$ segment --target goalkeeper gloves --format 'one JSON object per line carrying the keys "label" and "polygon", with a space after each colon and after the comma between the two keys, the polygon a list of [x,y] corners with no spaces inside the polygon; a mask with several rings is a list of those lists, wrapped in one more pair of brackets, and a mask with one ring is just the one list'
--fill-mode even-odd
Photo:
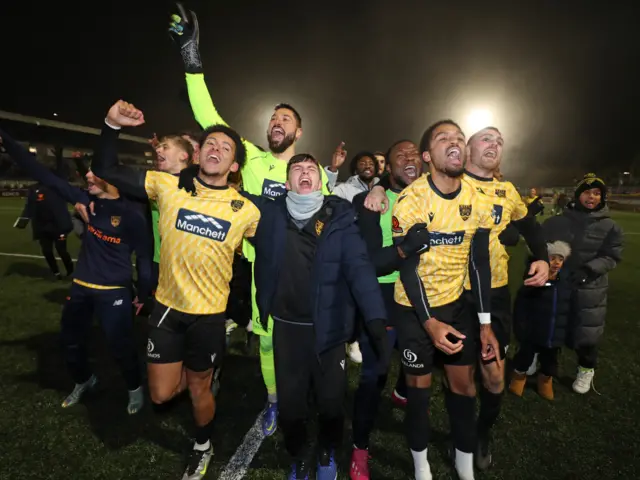
{"label": "goalkeeper gloves", "polygon": [[193,11],[187,11],[181,3],[176,3],[179,14],[172,14],[169,28],[169,32],[171,37],[179,47],[186,73],[193,74],[202,73],[202,64],[199,49],[199,32],[198,21],[196,15]]}

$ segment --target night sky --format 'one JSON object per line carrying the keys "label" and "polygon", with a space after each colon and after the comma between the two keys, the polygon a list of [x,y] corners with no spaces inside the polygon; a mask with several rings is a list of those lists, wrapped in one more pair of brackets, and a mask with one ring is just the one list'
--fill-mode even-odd
{"label": "night sky", "polygon": [[[640,163],[637,128],[640,109],[640,7],[631,2],[545,1],[507,3],[410,1],[275,2],[253,1],[218,2],[210,0],[185,2],[198,14],[201,28],[200,44],[207,82],[216,106],[228,123],[253,142],[266,147],[266,127],[273,106],[281,101],[293,104],[302,113],[304,134],[297,151],[311,151],[328,164],[334,147],[344,139],[351,156],[360,150],[385,150],[395,139],[408,138],[417,141],[428,124],[446,116],[458,121],[469,132],[467,117],[474,110],[488,110],[507,140],[503,167],[508,179],[527,185],[547,183],[560,184],[588,171],[628,170],[634,157]],[[103,2],[3,2],[0,109],[50,118],[97,127],[109,106],[120,97],[132,102],[144,111],[148,125],[130,133],[144,135],[196,128],[189,108],[179,96],[184,84],[180,56],[166,32],[172,2],[130,0]]]}

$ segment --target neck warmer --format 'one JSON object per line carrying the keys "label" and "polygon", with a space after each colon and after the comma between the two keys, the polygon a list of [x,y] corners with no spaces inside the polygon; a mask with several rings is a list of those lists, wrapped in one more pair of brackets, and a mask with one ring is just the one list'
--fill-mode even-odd
{"label": "neck warmer", "polygon": [[288,191],[286,201],[287,209],[292,218],[297,222],[306,222],[316,213],[320,210],[324,201],[324,196],[322,191],[316,191],[305,195],[298,194],[292,191]]}

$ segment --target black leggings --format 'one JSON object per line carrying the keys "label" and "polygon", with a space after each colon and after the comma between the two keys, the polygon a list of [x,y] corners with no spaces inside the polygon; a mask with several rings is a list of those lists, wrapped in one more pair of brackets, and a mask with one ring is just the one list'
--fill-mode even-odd
{"label": "black leggings", "polygon": [[521,343],[519,349],[514,357],[514,368],[519,372],[526,372],[533,361],[535,353],[538,353],[538,360],[540,363],[540,373],[546,376],[557,376],[558,368],[558,360],[559,348],[553,348],[539,347],[526,343]]}
{"label": "black leggings", "polygon": [[56,275],[60,274],[54,254],[54,246],[64,265],[68,276],[73,273],[73,262],[67,250],[66,240],[66,236],[57,237],[48,236],[41,238],[39,240],[42,253],[52,273]]}
{"label": "black leggings", "polygon": [[283,432],[287,451],[294,458],[304,455],[304,451],[308,448],[306,426],[309,414],[309,393],[313,392],[318,413],[318,444],[322,450],[336,449],[342,441],[344,426],[344,404],[347,384],[345,366],[345,346],[341,344],[319,355],[316,354],[314,326],[285,322],[274,318],[273,342],[278,404],[279,423]]}

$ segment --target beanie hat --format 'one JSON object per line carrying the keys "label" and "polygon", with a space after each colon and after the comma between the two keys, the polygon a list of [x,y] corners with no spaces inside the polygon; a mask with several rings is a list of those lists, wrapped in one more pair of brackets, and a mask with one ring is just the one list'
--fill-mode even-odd
{"label": "beanie hat", "polygon": [[595,173],[587,173],[583,178],[576,187],[575,196],[576,201],[584,191],[596,188],[600,189],[602,198],[600,206],[602,206],[606,203],[607,189],[605,182],[601,178],[597,177]]}
{"label": "beanie hat", "polygon": [[555,255],[562,256],[566,260],[571,254],[571,248],[569,244],[565,242],[561,241],[554,241],[556,242],[547,243],[547,247],[549,255]]}

